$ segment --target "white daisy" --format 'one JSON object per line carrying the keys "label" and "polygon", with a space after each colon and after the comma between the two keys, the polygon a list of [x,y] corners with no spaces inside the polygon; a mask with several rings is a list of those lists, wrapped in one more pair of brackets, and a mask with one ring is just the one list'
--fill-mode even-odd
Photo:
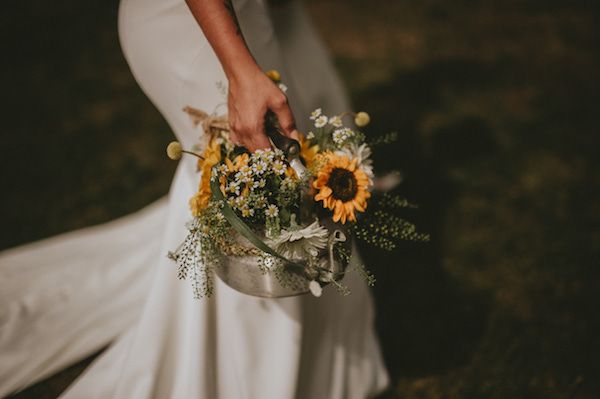
{"label": "white daisy", "polygon": [[279,161],[275,161],[272,165],[272,170],[277,174],[281,175],[285,173],[286,168],[283,162],[278,160]]}
{"label": "white daisy", "polygon": [[258,181],[254,181],[252,185],[253,190],[254,189],[259,188],[264,188],[266,185],[266,180],[264,179],[259,179]]}
{"label": "white daisy", "polygon": [[270,204],[265,210],[265,215],[268,217],[275,217],[278,215],[279,211],[278,207],[276,205],[272,204]]}
{"label": "white daisy", "polygon": [[272,244],[279,253],[289,259],[304,259],[308,256],[317,256],[320,250],[326,248],[329,233],[327,229],[319,225],[318,219],[310,225],[301,229],[295,222],[295,217],[293,217],[290,228],[286,230],[282,230],[279,236],[272,240]]}
{"label": "white daisy", "polygon": [[231,182],[227,187],[227,191],[233,194],[238,195],[240,194],[240,187],[238,182],[234,181],[235,182]]}
{"label": "white daisy", "polygon": [[327,116],[323,115],[317,117],[314,122],[315,127],[319,128],[323,127],[327,124],[328,120]]}
{"label": "white daisy", "polygon": [[267,171],[267,164],[263,161],[258,161],[252,165],[252,170],[253,168],[254,173],[259,175],[262,174]]}
{"label": "white daisy", "polygon": [[337,115],[330,118],[329,119],[329,123],[333,126],[338,128],[342,126],[342,120],[340,116]]}
{"label": "white daisy", "polygon": [[317,108],[317,109],[311,112],[310,120],[316,120],[322,114],[322,110],[321,108]]}
{"label": "white daisy", "polygon": [[243,217],[250,217],[254,215],[254,209],[245,207],[247,208],[245,208],[241,209],[241,213]]}
{"label": "white daisy", "polygon": [[341,144],[347,139],[347,135],[345,134],[344,129],[336,129],[332,134],[332,138],[334,142],[335,143],[339,145]]}
{"label": "white daisy", "polygon": [[266,198],[263,196],[261,196],[257,198],[254,203],[256,208],[262,208],[266,206],[267,202]]}

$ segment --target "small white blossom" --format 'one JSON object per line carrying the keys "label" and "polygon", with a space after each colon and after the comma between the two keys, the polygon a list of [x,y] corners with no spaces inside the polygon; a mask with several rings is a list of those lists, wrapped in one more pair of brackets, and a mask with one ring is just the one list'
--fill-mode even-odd
{"label": "small white blossom", "polygon": [[270,204],[265,210],[265,215],[268,217],[275,217],[278,215],[279,211],[278,207],[276,205],[272,204]]}
{"label": "small white blossom", "polygon": [[323,127],[327,124],[328,120],[327,116],[323,115],[317,117],[314,122],[315,127],[319,128]]}
{"label": "small white blossom", "polygon": [[244,197],[239,196],[235,198],[235,206],[240,209],[247,207],[247,199]]}
{"label": "small white blossom", "polygon": [[314,138],[315,136],[314,132],[310,131],[306,134],[306,138],[309,139],[309,140]]}
{"label": "small white blossom", "polygon": [[287,93],[288,87],[282,83],[279,83],[278,86],[281,91],[285,93],[286,91]]}
{"label": "small white blossom", "polygon": [[333,141],[338,145],[344,142],[346,138],[343,129],[337,129],[333,132],[332,137]]}
{"label": "small white blossom", "polygon": [[263,178],[262,178],[257,181],[254,181],[252,185],[252,188],[264,188],[266,185],[266,180]]}
{"label": "small white blossom", "polygon": [[244,208],[240,210],[243,217],[249,217],[254,215],[254,209],[250,208]]}
{"label": "small white blossom", "polygon": [[329,123],[333,126],[338,128],[342,126],[342,121],[341,117],[336,115],[336,116],[329,118]]}
{"label": "small white blossom", "polygon": [[261,149],[260,149],[255,150],[251,155],[251,160],[255,162],[260,160],[263,158],[265,150]]}
{"label": "small white blossom", "polygon": [[320,108],[318,108],[312,112],[311,113],[310,119],[314,121],[315,120],[322,114],[322,109]]}
{"label": "small white blossom", "polygon": [[347,128],[338,128],[333,132],[332,137],[333,141],[337,144],[340,145],[346,141],[349,138],[354,135],[354,133],[351,129]]}
{"label": "small white blossom", "polygon": [[266,206],[267,202],[266,198],[263,196],[261,196],[257,198],[254,203],[256,208],[262,208]]}
{"label": "small white blossom", "polygon": [[272,168],[275,173],[281,175],[285,173],[286,168],[283,162],[278,160],[273,163]]}
{"label": "small white blossom", "polygon": [[267,171],[267,164],[263,161],[259,161],[255,163],[254,163],[252,167],[253,171],[257,174],[259,175],[262,174]]}
{"label": "small white blossom", "polygon": [[238,195],[240,194],[240,187],[238,182],[234,181],[235,182],[231,182],[227,187],[227,191],[233,194]]}

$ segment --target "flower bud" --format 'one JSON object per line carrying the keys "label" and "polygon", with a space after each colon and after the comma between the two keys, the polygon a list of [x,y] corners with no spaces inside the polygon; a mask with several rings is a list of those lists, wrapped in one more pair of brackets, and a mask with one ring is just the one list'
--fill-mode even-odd
{"label": "flower bud", "polygon": [[361,111],[356,114],[354,119],[355,123],[358,127],[363,127],[367,125],[370,121],[370,117],[368,113]]}
{"label": "flower bud", "polygon": [[274,70],[270,70],[265,73],[270,79],[276,83],[280,82],[281,81],[281,77],[280,73],[276,70],[272,69]]}
{"label": "flower bud", "polygon": [[177,160],[181,159],[182,155],[182,148],[181,144],[177,141],[173,141],[168,144],[166,151],[169,158],[173,160]]}

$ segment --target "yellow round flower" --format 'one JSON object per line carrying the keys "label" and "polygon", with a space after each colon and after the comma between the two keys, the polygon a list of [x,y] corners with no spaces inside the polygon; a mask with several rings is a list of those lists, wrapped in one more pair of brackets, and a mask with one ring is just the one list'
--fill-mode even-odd
{"label": "yellow round flower", "polygon": [[357,159],[351,159],[344,155],[339,155],[329,152],[321,154],[324,159],[324,164],[313,183],[313,187],[319,190],[314,197],[316,201],[322,201],[324,207],[333,211],[333,222],[341,221],[344,225],[347,221],[356,221],[355,211],[364,212],[367,206],[367,200],[371,195],[368,189],[369,181],[367,176],[361,169],[357,167]]}
{"label": "yellow round flower", "polygon": [[173,160],[177,160],[181,159],[183,150],[181,144],[177,141],[173,141],[168,144],[166,151],[169,158]]}
{"label": "yellow round flower", "polygon": [[355,117],[355,124],[359,127],[363,127],[367,125],[370,121],[370,117],[368,113],[364,112],[358,112]]}

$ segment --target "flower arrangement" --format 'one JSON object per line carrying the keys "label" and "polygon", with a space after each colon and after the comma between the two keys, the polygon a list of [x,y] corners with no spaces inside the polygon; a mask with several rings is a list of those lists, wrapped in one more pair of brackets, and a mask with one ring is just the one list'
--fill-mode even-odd
{"label": "flower arrangement", "polygon": [[[314,128],[300,137],[297,154],[277,148],[258,150],[252,153],[230,142],[226,116],[210,115],[187,106],[187,111],[196,124],[203,124],[202,152],[184,150],[178,142],[170,143],[166,151],[171,159],[178,159],[185,153],[197,155],[200,180],[198,190],[188,202],[193,219],[187,225],[189,232],[183,243],[168,256],[177,263],[179,279],[191,278],[195,298],[210,296],[213,291],[213,271],[233,287],[247,293],[268,296],[280,295],[244,290],[244,280],[252,279],[252,287],[270,277],[290,295],[308,292],[320,297],[323,285],[332,284],[343,294],[350,292],[341,282],[351,257],[351,239],[358,238],[390,251],[399,240],[427,241],[429,236],[418,232],[413,224],[395,215],[394,210],[413,206],[404,199],[386,194],[373,201],[374,176],[370,147],[362,130],[371,120],[366,112],[347,112],[339,115],[327,116],[318,108],[309,115]],[[361,265],[356,265],[356,269],[362,272],[369,284],[374,284],[374,277]],[[277,131],[277,120],[271,115],[267,122],[268,127]],[[278,74],[272,71],[266,74],[282,87]],[[258,269],[260,276],[249,276]],[[349,118],[354,125],[343,122]],[[267,285],[273,287],[271,279]]]}

